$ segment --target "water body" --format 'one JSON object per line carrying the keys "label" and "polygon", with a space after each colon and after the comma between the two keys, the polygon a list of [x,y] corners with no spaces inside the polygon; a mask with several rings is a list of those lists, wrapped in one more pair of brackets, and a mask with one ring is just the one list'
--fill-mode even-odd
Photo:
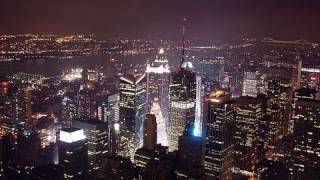
{"label": "water body", "polygon": [[[23,72],[36,74],[40,74],[46,76],[53,76],[60,75],[64,69],[65,70],[72,68],[89,68],[87,69],[98,67],[96,66],[101,66],[105,68],[110,66],[110,57],[95,56],[93,57],[79,57],[71,59],[65,59],[61,60],[55,59],[49,59],[31,60],[11,62],[0,62],[0,75],[7,75],[19,72]],[[137,56],[127,57],[119,56],[114,58],[121,61],[121,62],[132,63],[132,64],[143,63],[145,62],[145,57]]]}

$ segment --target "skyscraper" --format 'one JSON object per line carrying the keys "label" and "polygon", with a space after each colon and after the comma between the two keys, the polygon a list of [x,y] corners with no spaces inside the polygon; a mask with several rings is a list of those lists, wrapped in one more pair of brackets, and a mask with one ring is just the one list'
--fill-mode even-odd
{"label": "skyscraper", "polygon": [[316,91],[309,89],[297,89],[295,93],[293,108],[293,114],[292,118],[294,122],[293,131],[293,159],[292,166],[293,174],[295,179],[320,179],[320,146],[319,142],[320,132],[320,100],[317,100],[314,95]]}
{"label": "skyscraper", "polygon": [[196,94],[196,74],[191,70],[192,66],[191,62],[185,61],[185,41],[184,37],[185,29],[184,25],[182,30],[183,34],[183,39],[182,58],[179,70],[175,72],[172,72],[170,80],[170,111],[168,127],[168,131],[169,151],[173,151],[178,149],[178,142],[179,138],[183,133],[187,124],[192,123],[193,125],[195,118]]}
{"label": "skyscraper", "polygon": [[120,149],[119,154],[125,157],[129,157],[133,158],[135,152],[138,148],[142,146],[143,138],[143,124],[146,112],[146,91],[145,74],[141,75],[135,75],[129,74],[121,77],[120,80],[120,132],[121,138],[119,146]]}
{"label": "skyscraper", "polygon": [[95,105],[96,101],[94,100],[94,96],[93,92],[86,83],[85,85],[81,85],[77,95],[77,105],[78,113],[77,113],[79,118],[87,118],[94,117],[95,109]]}
{"label": "skyscraper", "polygon": [[[169,88],[170,72],[168,63],[168,59],[166,58],[164,50],[161,48],[159,52],[154,61],[147,63],[146,71],[147,81],[147,106],[148,112],[153,113],[150,108],[160,106],[159,112],[156,112],[158,116],[157,122],[159,122],[161,127],[163,121],[164,126],[165,127],[158,132],[160,136],[167,137],[166,129],[168,121],[169,111]],[[159,142],[163,145],[167,145],[167,142]]]}
{"label": "skyscraper", "polygon": [[88,171],[90,179],[96,179],[98,178],[98,174],[102,165],[102,159],[108,155],[109,155],[110,150],[109,133],[108,126],[106,122],[101,121],[97,119],[83,120],[78,119],[73,121],[72,126],[72,127],[82,129],[84,133],[84,134],[87,138],[88,148],[88,161],[89,167]]}
{"label": "skyscraper", "polygon": [[245,72],[244,75],[243,85],[242,92],[242,96],[258,97],[257,96],[257,92],[258,94],[257,88],[257,84],[258,82],[257,77],[255,73],[256,72]]}
{"label": "skyscraper", "polygon": [[84,134],[83,130],[75,128],[63,128],[60,132],[60,137],[58,142],[59,154],[59,165],[61,168],[62,178],[69,180],[83,180],[87,179],[88,165],[88,155],[87,150],[88,152],[87,140]]}
{"label": "skyscraper", "polygon": [[146,117],[144,124],[144,134],[143,147],[148,150],[153,151],[157,143],[157,130],[156,117],[152,114],[147,114]]}
{"label": "skyscraper", "polygon": [[205,104],[204,106],[206,126],[205,145],[204,167],[207,176],[216,179],[232,179],[232,174],[231,170],[233,166],[234,151],[233,136],[233,119],[234,111],[232,105],[230,101],[230,93],[223,91],[215,91],[205,97]]}
{"label": "skyscraper", "polygon": [[62,127],[65,128],[70,128],[72,124],[72,121],[78,118],[77,113],[77,107],[75,102],[69,98],[70,97],[65,96],[62,101]]}
{"label": "skyscraper", "polygon": [[262,101],[258,98],[251,97],[247,96],[243,96],[238,99],[234,104],[235,108],[235,131],[234,135],[235,151],[235,170],[240,173],[243,173],[252,177],[258,157],[259,130],[259,125],[262,120],[263,114],[263,105]]}
{"label": "skyscraper", "polygon": [[179,137],[178,149],[177,154],[177,169],[175,172],[177,179],[200,179],[204,177],[203,160],[203,152],[204,150],[203,141],[202,137],[196,136],[194,134],[194,129],[195,127],[191,124],[190,123],[186,125],[186,126],[182,136]]}

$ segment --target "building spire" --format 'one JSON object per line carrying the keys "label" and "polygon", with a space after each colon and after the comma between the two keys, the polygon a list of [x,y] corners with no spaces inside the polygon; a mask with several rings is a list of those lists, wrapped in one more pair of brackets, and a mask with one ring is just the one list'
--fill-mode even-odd
{"label": "building spire", "polygon": [[184,18],[183,18],[182,33],[182,57],[180,67],[182,67],[182,66],[185,61],[185,46],[186,44],[185,39],[186,25],[186,20],[188,19]]}

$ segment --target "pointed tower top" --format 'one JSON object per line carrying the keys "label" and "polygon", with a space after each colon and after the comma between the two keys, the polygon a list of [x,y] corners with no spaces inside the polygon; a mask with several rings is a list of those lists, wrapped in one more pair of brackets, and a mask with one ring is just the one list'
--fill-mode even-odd
{"label": "pointed tower top", "polygon": [[159,54],[164,54],[164,50],[165,49],[161,48],[160,47]]}
{"label": "pointed tower top", "polygon": [[182,31],[182,57],[180,65],[181,68],[182,66],[182,65],[185,61],[185,43],[186,45],[185,39],[186,25],[186,23],[187,19],[185,18],[183,18]]}

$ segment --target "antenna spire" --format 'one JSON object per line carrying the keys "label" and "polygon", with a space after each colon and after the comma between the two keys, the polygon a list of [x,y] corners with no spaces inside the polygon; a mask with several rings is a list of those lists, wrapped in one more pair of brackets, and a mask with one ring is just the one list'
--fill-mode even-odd
{"label": "antenna spire", "polygon": [[186,44],[185,39],[186,25],[186,20],[188,19],[184,18],[183,18],[182,33],[182,57],[180,67],[182,66],[182,65],[185,61],[185,46]]}

